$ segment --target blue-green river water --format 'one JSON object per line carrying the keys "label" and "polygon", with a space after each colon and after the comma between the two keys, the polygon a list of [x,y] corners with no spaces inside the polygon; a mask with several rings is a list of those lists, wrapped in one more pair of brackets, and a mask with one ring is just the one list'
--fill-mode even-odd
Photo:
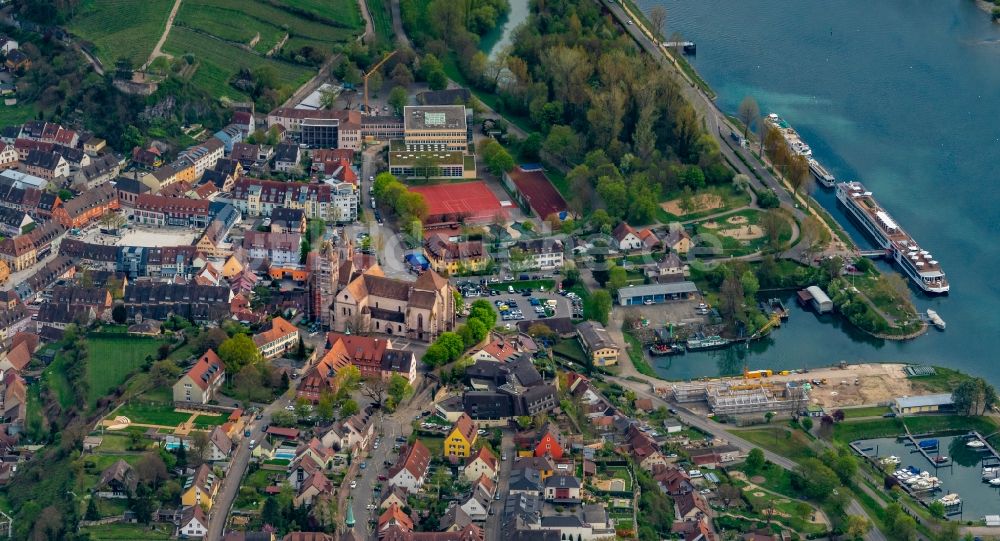
{"label": "blue-green river water", "polygon": [[[934,307],[948,323],[947,332],[932,331],[915,340],[900,343],[869,339],[834,320],[795,309],[788,324],[749,351],[749,367],[775,369],[822,366],[841,361],[901,361],[939,364],[982,375],[1000,384],[1000,363],[996,363],[1000,341],[1000,236],[1000,202],[997,167],[1000,145],[1000,28],[968,0],[913,0],[894,2],[791,0],[637,0],[645,11],[658,3],[668,8],[667,34],[677,32],[698,44],[698,55],[690,61],[716,91],[721,108],[734,113],[745,95],[755,96],[763,112],[777,112],[791,123],[812,147],[815,156],[840,179],[859,179],[911,234],[941,262],[952,284],[950,296],[933,298],[917,295],[918,308]],[[743,366],[717,353],[685,356],[656,363],[662,376],[674,379],[716,374]],[[847,219],[830,192],[818,188],[817,198],[843,223]],[[857,240],[868,242],[853,227],[847,226]]]}

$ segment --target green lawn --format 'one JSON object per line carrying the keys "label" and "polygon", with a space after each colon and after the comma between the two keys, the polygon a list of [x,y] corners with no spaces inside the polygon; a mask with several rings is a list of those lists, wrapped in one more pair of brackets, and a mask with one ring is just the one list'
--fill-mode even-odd
{"label": "green lawn", "polygon": [[203,415],[205,414],[197,416],[194,422],[195,428],[207,430],[210,430],[217,426],[221,426],[227,422],[229,416],[223,415]]}
{"label": "green lawn", "polygon": [[21,124],[28,120],[35,118],[37,111],[33,103],[19,103],[12,106],[0,105],[0,125],[6,126],[8,125]]}
{"label": "green lawn", "polygon": [[793,431],[787,427],[774,425],[766,427],[735,431],[737,435],[763,448],[794,460],[799,460],[813,456],[814,454],[810,447],[811,442],[805,434],[798,430]]}
{"label": "green lawn", "polygon": [[868,439],[882,437],[890,437],[899,435],[905,432],[901,418],[889,418],[887,419],[881,419],[861,421],[847,421],[836,424],[834,427],[833,435],[835,439],[844,442],[849,442],[861,439]]}
{"label": "green lawn", "polygon": [[69,381],[65,375],[66,369],[67,358],[60,350],[48,368],[44,370],[43,377],[45,386],[54,393],[60,405],[64,410],[68,409],[74,405],[74,401],[73,392]]}
{"label": "green lawn", "polygon": [[124,382],[130,374],[144,366],[147,356],[154,356],[162,342],[153,338],[131,336],[90,334],[87,339],[88,349],[88,373],[89,389],[88,398],[92,407],[102,397],[106,395]]}
{"label": "green lawn", "polygon": [[871,407],[847,408],[843,409],[846,419],[852,419],[862,417],[879,417],[886,413],[890,412],[890,408],[882,406],[869,406]]}
{"label": "green lawn", "polygon": [[389,4],[389,0],[368,0],[366,4],[368,7],[373,24],[374,30],[379,40],[389,43],[391,43],[394,36],[391,14]]}
{"label": "green lawn", "polygon": [[926,392],[932,393],[950,392],[960,383],[971,378],[971,376],[953,369],[935,366],[935,374],[926,376],[918,376],[909,378],[912,385],[917,388]]}
{"label": "green lawn", "polygon": [[136,524],[110,524],[98,526],[81,528],[82,533],[88,534],[90,539],[94,541],[110,541],[127,540],[132,541],[139,539],[146,541],[168,540],[172,538],[174,528],[168,525],[158,524],[147,526]]}
{"label": "green lawn", "polygon": [[577,339],[572,338],[560,340],[553,348],[553,353],[584,366],[587,364],[586,355]]}
{"label": "green lawn", "polygon": [[363,29],[364,25],[357,2],[353,0],[284,0],[283,3],[291,8],[303,10],[323,18],[334,20],[340,25],[357,29]]}
{"label": "green lawn", "polygon": [[641,374],[653,377],[657,377],[655,371],[646,359],[642,344],[638,339],[628,332],[623,332],[624,336],[628,346],[628,355],[635,369]]}
{"label": "green lawn", "polygon": [[174,0],[90,0],[83,3],[77,15],[67,25],[68,30],[81,38],[94,44],[94,52],[107,69],[113,69],[117,59],[123,57],[128,58],[136,68],[141,66],[147,59],[164,30]]}
{"label": "green lawn", "polygon": [[165,51],[175,56],[193,55],[198,67],[191,79],[192,83],[217,97],[227,96],[233,99],[241,100],[248,98],[245,94],[237,90],[229,84],[232,78],[242,69],[252,70],[265,66],[273,69],[278,79],[289,92],[313,76],[313,69],[267,58],[253,54],[233,44],[222,42],[184,27],[174,27],[164,47]]}
{"label": "green lawn", "polygon": [[172,427],[186,421],[192,414],[180,412],[175,412],[172,405],[132,402],[124,405],[115,412],[113,416],[126,416],[133,423],[148,424],[152,424]]}

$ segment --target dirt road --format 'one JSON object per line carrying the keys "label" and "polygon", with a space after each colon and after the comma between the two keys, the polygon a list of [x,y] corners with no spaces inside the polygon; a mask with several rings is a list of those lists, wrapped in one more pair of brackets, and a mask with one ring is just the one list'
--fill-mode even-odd
{"label": "dirt road", "polygon": [[145,71],[152,62],[157,58],[163,55],[169,59],[173,56],[162,52],[162,48],[167,38],[172,27],[173,22],[183,0],[175,0],[174,4],[166,22],[164,30],[161,36],[147,60],[145,64],[141,67],[139,71]]}

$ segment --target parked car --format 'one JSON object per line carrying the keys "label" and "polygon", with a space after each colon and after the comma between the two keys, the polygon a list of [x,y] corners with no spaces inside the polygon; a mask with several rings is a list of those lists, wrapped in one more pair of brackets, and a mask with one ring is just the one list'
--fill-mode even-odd
{"label": "parked car", "polygon": [[350,488],[352,488],[352,489],[357,487],[357,482],[356,480],[352,480],[350,484]]}

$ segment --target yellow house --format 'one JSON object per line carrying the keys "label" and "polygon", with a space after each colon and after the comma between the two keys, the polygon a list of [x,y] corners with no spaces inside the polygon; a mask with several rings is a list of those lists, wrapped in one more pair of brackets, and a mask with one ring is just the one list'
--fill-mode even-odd
{"label": "yellow house", "polygon": [[468,241],[456,242],[451,240],[443,233],[437,233],[428,236],[424,244],[424,253],[431,267],[438,273],[453,275],[460,273],[475,272],[483,270],[488,266],[490,259],[481,241]]}
{"label": "yellow house", "polygon": [[5,283],[9,279],[10,275],[10,268],[6,261],[0,260],[0,284]]}
{"label": "yellow house", "polygon": [[181,497],[183,506],[203,506],[207,509],[211,509],[214,498],[218,490],[219,484],[208,465],[204,464],[198,468],[193,476],[189,478],[185,481],[184,490]]}
{"label": "yellow house", "polygon": [[443,444],[443,450],[444,456],[466,457],[470,456],[478,435],[475,425],[469,416],[463,413],[454,424]]}
{"label": "yellow house", "polygon": [[225,263],[222,270],[222,275],[227,279],[231,278],[243,271],[244,267],[242,263],[234,256],[230,256]]}
{"label": "yellow house", "polygon": [[584,350],[592,359],[594,366],[611,366],[617,364],[621,348],[616,344],[607,331],[599,322],[587,321],[577,326],[577,333]]}

